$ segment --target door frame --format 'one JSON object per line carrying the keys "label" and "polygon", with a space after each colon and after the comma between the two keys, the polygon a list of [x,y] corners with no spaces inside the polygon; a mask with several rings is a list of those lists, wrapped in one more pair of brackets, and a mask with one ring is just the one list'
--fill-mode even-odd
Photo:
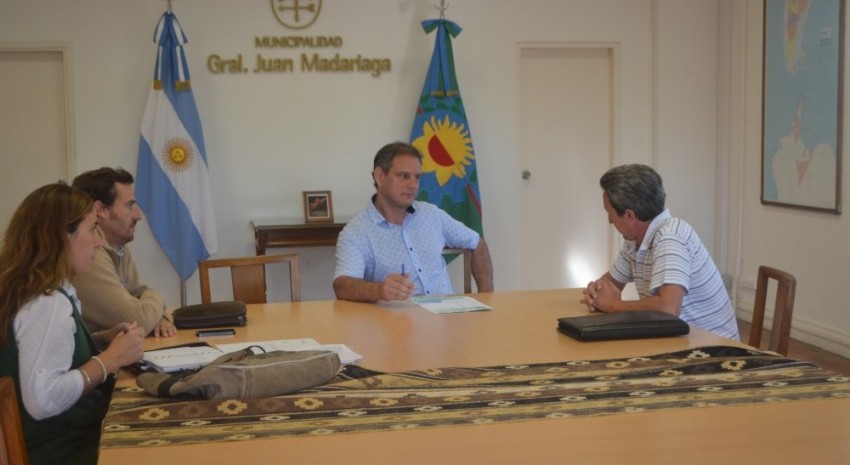
{"label": "door frame", "polygon": [[[522,137],[522,122],[524,117],[520,100],[521,94],[522,55],[524,50],[547,48],[584,50],[589,49],[597,49],[604,50],[610,53],[612,70],[611,83],[611,100],[612,104],[611,113],[612,117],[609,143],[611,148],[609,156],[609,167],[618,166],[621,160],[621,46],[620,42],[596,41],[525,41],[517,43],[515,56],[516,64],[516,100],[517,117],[516,122],[517,146],[520,164],[516,178],[516,191],[522,195],[522,179],[518,174],[529,167],[526,153],[522,148],[524,144]],[[608,262],[612,264],[621,245],[621,238],[612,227],[608,230]]]}
{"label": "door frame", "polygon": [[70,42],[60,41],[32,42],[16,42],[0,41],[0,53],[7,52],[31,53],[57,52],[61,55],[62,64],[65,100],[64,104],[66,137],[65,146],[67,169],[66,175],[70,185],[76,170],[75,132],[74,111],[74,100],[72,72],[72,46]]}

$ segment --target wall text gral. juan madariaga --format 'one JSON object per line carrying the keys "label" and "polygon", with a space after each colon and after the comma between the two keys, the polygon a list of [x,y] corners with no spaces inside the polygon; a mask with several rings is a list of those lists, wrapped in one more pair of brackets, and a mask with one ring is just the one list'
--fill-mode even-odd
{"label": "wall text gral. juan madariaga", "polygon": [[[300,72],[341,73],[355,72],[368,73],[377,78],[385,72],[390,72],[392,68],[391,60],[387,58],[366,58],[359,55],[352,57],[344,57],[337,53],[331,56],[323,56],[317,53],[301,53],[298,62]],[[257,53],[253,69],[248,68],[242,53],[228,59],[213,53],[207,57],[207,68],[210,73],[215,74],[272,73],[294,73],[296,68],[296,60],[292,58],[273,58]]]}
{"label": "wall text gral. juan madariaga", "polygon": [[[211,74],[273,73],[278,74],[293,73],[297,70],[304,73],[368,73],[375,78],[392,70],[391,60],[387,58],[372,58],[364,57],[360,54],[353,55],[344,55],[340,53],[330,53],[302,52],[296,57],[268,56],[258,52],[254,57],[244,56],[240,53],[226,57],[216,54],[209,55],[207,59],[207,69]],[[295,36],[272,37],[265,36],[254,39],[255,48],[272,49],[340,49],[344,40],[338,36],[325,36],[307,37]]]}

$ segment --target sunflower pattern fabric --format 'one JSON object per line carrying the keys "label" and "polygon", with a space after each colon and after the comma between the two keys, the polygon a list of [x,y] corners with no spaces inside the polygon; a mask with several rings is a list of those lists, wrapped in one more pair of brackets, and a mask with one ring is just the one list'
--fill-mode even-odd
{"label": "sunflower pattern fabric", "polygon": [[472,368],[442,368],[385,374],[350,365],[332,382],[320,388],[280,397],[218,401],[161,399],[149,396],[136,387],[116,390],[104,423],[101,448],[149,446],[243,440],[272,437],[346,434],[359,432],[461,425],[484,425],[493,423],[556,418],[640,413],[647,411],[850,397],[850,377],[828,372],[811,363],[785,358],[775,353],[723,346],[714,346],[644,357]]}

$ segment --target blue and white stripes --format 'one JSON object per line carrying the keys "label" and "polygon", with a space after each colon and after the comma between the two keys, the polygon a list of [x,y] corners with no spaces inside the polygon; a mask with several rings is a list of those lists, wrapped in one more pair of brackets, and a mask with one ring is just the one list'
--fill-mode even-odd
{"label": "blue and white stripes", "polygon": [[189,83],[189,73],[183,48],[186,37],[175,16],[167,11],[161,17],[156,28],[155,42],[159,45],[153,86],[149,94],[141,126],[136,194],[139,204],[146,215],[156,238],[182,279],[186,281],[194,272],[199,262],[217,251],[218,245],[205,148],[201,123]]}
{"label": "blue and white stripes", "polygon": [[681,308],[680,318],[692,325],[735,340],[739,339],[737,324],[731,302],[719,272],[697,234],[689,224],[680,218],[671,217],[670,212],[666,210],[651,221],[640,247],[636,249],[634,241],[626,241],[610,271],[612,278],[623,283],[633,281],[641,298],[656,294],[662,285],[673,284],[682,286],[686,291]]}
{"label": "blue and white stripes", "polygon": [[[170,13],[165,13],[160,19],[157,24],[153,39],[154,42],[158,44],[156,63],[154,73],[154,86],[161,86],[164,70],[172,70],[177,73],[176,81],[178,86],[189,82],[189,73],[185,53],[183,46],[188,40],[179,23],[175,16]],[[167,33],[168,37],[162,35]],[[163,64],[169,61],[172,63]],[[169,59],[164,61],[164,57]]]}

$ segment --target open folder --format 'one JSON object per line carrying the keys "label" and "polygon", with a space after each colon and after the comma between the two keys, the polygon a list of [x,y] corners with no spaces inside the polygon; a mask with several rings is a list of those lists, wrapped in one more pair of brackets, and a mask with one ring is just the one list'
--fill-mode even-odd
{"label": "open folder", "polygon": [[410,300],[431,313],[440,314],[470,312],[488,310],[493,308],[486,305],[471,297],[462,295],[455,296],[437,296],[433,297],[425,296],[419,296],[411,297]]}
{"label": "open folder", "polygon": [[145,351],[142,361],[143,368],[150,369],[161,372],[172,372],[176,371],[198,369],[208,364],[225,353],[217,348],[205,342],[196,342],[149,351]]}

